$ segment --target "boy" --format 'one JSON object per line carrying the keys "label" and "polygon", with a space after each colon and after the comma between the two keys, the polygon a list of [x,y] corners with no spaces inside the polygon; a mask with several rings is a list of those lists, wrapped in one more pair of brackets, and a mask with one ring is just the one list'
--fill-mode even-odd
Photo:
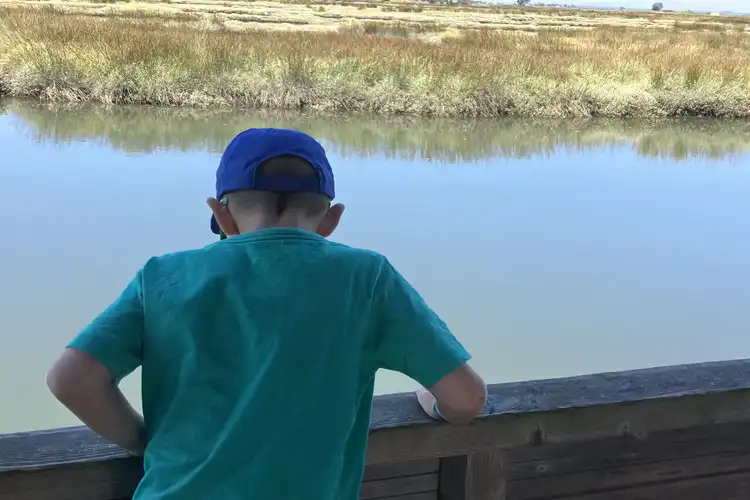
{"label": "boy", "polygon": [[[174,253],[150,259],[113,304],[89,324],[68,346],[47,377],[53,394],[96,433],[144,458],[145,474],[134,495],[135,500],[357,500],[362,479],[375,373],[380,367],[402,372],[430,389],[417,391],[418,401],[429,415],[455,423],[468,423],[482,410],[487,395],[484,383],[466,363],[470,356],[404,278],[381,255],[328,241],[344,212],[343,204],[330,205],[334,197],[334,176],[322,146],[310,136],[297,131],[278,129],[249,129],[234,138],[223,153],[217,173],[217,198],[209,198],[212,230],[223,239],[202,249]],[[117,388],[118,381],[141,365],[144,422]]]}

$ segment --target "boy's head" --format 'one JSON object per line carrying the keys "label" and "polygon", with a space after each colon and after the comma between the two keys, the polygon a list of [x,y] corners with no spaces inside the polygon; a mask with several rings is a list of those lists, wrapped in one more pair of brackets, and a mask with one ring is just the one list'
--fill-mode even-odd
{"label": "boy's head", "polygon": [[240,133],[230,142],[223,154],[216,175],[216,198],[208,198],[208,204],[212,211],[211,228],[214,233],[228,236],[273,227],[292,227],[316,232],[326,238],[334,231],[344,210],[343,204],[330,205],[335,195],[333,173],[323,147],[309,135],[294,130],[266,128],[262,129],[250,129]]}

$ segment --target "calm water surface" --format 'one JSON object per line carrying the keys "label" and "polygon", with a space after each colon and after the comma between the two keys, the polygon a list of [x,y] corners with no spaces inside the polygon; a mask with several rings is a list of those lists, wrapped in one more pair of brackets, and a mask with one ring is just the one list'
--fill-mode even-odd
{"label": "calm water surface", "polygon": [[[384,252],[417,287],[474,354],[476,367],[491,382],[560,376],[750,356],[750,122],[478,121],[310,117],[297,114],[220,112],[139,108],[54,107],[30,103],[0,102],[0,183],[2,240],[0,246],[0,327],[0,433],[78,424],[46,393],[44,374],[68,340],[115,297],[149,256],[212,243],[204,197],[212,195],[215,169],[222,148],[235,133],[249,126],[271,125],[301,128],[318,136],[329,151],[337,176],[337,191],[348,210],[335,240]],[[403,377],[386,371],[378,378],[378,393],[411,390],[415,385]],[[138,400],[138,373],[123,382],[128,395]]]}

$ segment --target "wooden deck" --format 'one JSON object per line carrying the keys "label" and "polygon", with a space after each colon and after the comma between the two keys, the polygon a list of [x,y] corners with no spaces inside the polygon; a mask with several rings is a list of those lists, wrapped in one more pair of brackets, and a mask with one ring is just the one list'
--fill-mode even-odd
{"label": "wooden deck", "polygon": [[[750,498],[750,359],[491,386],[485,415],[470,426],[456,427],[432,422],[420,412],[412,395],[400,394],[377,397],[373,408],[367,470],[361,492],[361,499],[402,500],[729,500]],[[95,436],[87,428],[72,428],[0,436],[0,500],[112,500],[129,498],[141,474],[141,462]]]}

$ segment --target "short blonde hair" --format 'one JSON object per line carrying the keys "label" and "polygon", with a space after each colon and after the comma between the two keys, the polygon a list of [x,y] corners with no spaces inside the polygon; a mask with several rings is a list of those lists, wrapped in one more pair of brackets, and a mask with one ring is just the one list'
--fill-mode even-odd
{"label": "short blonde hair", "polygon": [[[222,201],[229,204],[234,212],[245,213],[259,210],[270,211],[274,210],[278,215],[282,215],[286,210],[291,209],[303,212],[306,216],[314,216],[325,212],[330,206],[331,200],[323,194],[302,192],[287,192],[247,190],[229,192]],[[316,176],[316,172],[308,162],[298,156],[279,156],[268,160],[259,166],[257,174]]]}

